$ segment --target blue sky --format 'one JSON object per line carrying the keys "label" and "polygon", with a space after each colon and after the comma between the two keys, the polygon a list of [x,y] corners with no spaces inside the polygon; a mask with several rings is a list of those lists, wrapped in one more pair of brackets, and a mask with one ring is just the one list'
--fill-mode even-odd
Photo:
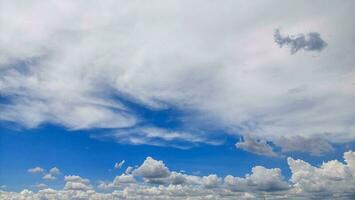
{"label": "blue sky", "polygon": [[[102,130],[84,131],[68,131],[63,127],[52,125],[43,125],[34,129],[29,130],[17,129],[12,128],[13,124],[2,123],[1,130],[1,171],[0,175],[1,185],[6,185],[9,190],[19,191],[30,186],[35,189],[34,185],[44,181],[39,176],[28,173],[27,170],[36,166],[48,169],[55,166],[60,168],[62,174],[76,174],[94,180],[110,180],[122,173],[127,166],[135,166],[140,165],[147,156],[151,156],[156,159],[163,160],[170,169],[178,171],[183,170],[190,174],[205,175],[218,172],[218,175],[223,176],[230,174],[236,176],[242,176],[250,172],[253,166],[260,165],[270,168],[280,168],[286,178],[290,178],[290,171],[285,157],[269,157],[255,154],[241,150],[235,148],[235,143],[238,138],[225,136],[223,145],[201,145],[188,149],[182,149],[171,147],[160,147],[148,145],[138,145],[122,144],[111,141],[103,140],[103,141],[90,138],[90,134],[101,134]],[[312,156],[302,153],[287,154],[290,156],[302,159],[318,167],[323,161],[337,159],[342,161],[342,153],[347,150],[354,148],[354,143],[337,147],[335,152],[322,156]],[[54,188],[61,188],[65,182],[61,180],[52,182],[50,181],[46,183]],[[114,169],[114,164],[122,160],[125,160],[123,169]]]}
{"label": "blue sky", "polygon": [[[180,199],[187,196],[193,199],[209,199],[320,198],[324,197],[350,199],[355,196],[355,75],[353,9],[354,1],[312,1],[312,5],[307,1],[287,2],[279,0],[269,1],[195,1],[189,2],[156,0],[152,3],[108,0],[98,4],[94,1],[14,1],[0,2],[0,151],[0,196],[36,199],[74,199],[79,196],[85,199]],[[123,166],[115,168],[121,161]]]}

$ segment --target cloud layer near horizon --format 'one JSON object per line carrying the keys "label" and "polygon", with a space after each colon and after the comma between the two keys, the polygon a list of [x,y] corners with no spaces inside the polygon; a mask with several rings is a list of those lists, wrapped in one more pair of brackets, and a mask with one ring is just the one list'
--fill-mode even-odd
{"label": "cloud layer near horizon", "polygon": [[[354,49],[350,41],[355,32],[352,24],[354,1],[332,2],[313,1],[312,9],[307,1],[288,2],[280,1],[267,2],[261,1],[246,2],[230,1],[223,3],[199,1],[190,2],[170,1],[157,1],[152,4],[122,1],[104,1],[98,7],[96,1],[1,1],[0,12],[0,113],[0,120],[14,122],[26,128],[32,128],[47,123],[57,124],[72,130],[99,128],[114,129],[110,134],[119,142],[137,144],[167,145],[176,140],[218,144],[208,139],[208,133],[200,134],[205,129],[223,129],[228,133],[245,135],[251,133],[264,141],[286,141],[291,144],[294,138],[303,138],[308,141],[319,137],[325,139],[324,144],[355,141],[355,122]],[[329,46],[314,57],[310,52],[299,52],[292,56],[275,44],[273,37],[275,26],[292,33],[320,32]],[[152,133],[136,126],[147,121],[117,97],[118,95],[152,110],[161,110],[172,107],[187,113],[179,119],[183,125],[180,131],[163,130],[151,124],[146,125],[161,131]],[[323,147],[316,150],[310,146],[302,151],[320,153],[327,152],[331,147]],[[298,151],[296,144],[284,151]],[[129,131],[123,134],[121,128]]]}
{"label": "cloud layer near horizon", "polygon": [[349,151],[344,153],[344,163],[336,160],[332,160],[324,163],[318,167],[313,166],[302,160],[296,160],[292,158],[288,158],[288,164],[292,173],[291,179],[287,181],[282,177],[280,168],[268,169],[262,166],[256,166],[252,168],[251,174],[246,174],[245,177],[235,177],[229,174],[223,178],[213,174],[202,176],[190,175],[180,172],[171,171],[164,163],[151,157],[147,157],[143,163],[132,171],[132,167],[128,167],[125,173],[115,177],[112,182],[101,182],[95,187],[93,183],[89,180],[76,175],[64,176],[65,184],[63,190],[57,190],[49,188],[44,184],[40,184],[39,190],[35,192],[26,189],[20,192],[9,192],[4,190],[0,190],[0,196],[3,199],[26,199],[31,200],[46,199],[50,200],[69,199],[95,200],[114,199],[189,199],[193,200],[202,199],[270,199],[288,199],[292,198],[299,199],[351,199],[355,197],[355,152]]}

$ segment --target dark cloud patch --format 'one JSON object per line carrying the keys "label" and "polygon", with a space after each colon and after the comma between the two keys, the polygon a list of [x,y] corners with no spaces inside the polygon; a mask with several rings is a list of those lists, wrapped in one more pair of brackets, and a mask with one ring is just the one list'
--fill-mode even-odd
{"label": "dark cloud patch", "polygon": [[290,48],[291,55],[296,53],[300,50],[302,49],[306,51],[322,51],[327,45],[327,43],[321,38],[320,34],[316,32],[312,32],[305,34],[301,34],[286,36],[282,36],[279,29],[276,29],[274,35],[274,40],[280,47],[287,46]]}
{"label": "dark cloud patch", "polygon": [[243,137],[243,140],[235,144],[238,149],[242,149],[245,151],[246,151],[260,155],[271,156],[277,156],[277,153],[275,153],[270,145],[264,140],[253,138],[250,136],[248,135]]}
{"label": "dark cloud patch", "polygon": [[331,144],[323,138],[317,137],[306,138],[301,136],[292,136],[292,137],[285,138],[287,137],[281,137],[273,142],[282,149],[282,152],[308,152],[315,156],[320,156],[324,154],[329,152],[334,151],[334,149]]}

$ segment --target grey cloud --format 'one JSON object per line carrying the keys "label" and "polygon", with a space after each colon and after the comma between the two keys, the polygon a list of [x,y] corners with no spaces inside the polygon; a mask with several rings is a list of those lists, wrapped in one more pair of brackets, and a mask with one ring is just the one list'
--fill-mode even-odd
{"label": "grey cloud", "polygon": [[327,45],[327,43],[321,38],[320,34],[316,32],[312,32],[305,34],[300,34],[288,36],[282,36],[279,29],[276,29],[274,35],[274,40],[280,47],[287,46],[290,48],[291,55],[296,53],[300,50],[302,49],[306,51],[322,51]]}
{"label": "grey cloud", "polygon": [[277,156],[277,153],[274,152],[272,148],[267,142],[266,140],[258,139],[250,137],[252,136],[247,135],[245,136],[244,136],[242,141],[236,143],[235,145],[237,148],[242,149],[246,151],[260,155],[271,156]]}
{"label": "grey cloud", "polygon": [[313,155],[319,156],[324,154],[330,152],[334,151],[334,149],[330,143],[324,139],[319,137],[312,137],[308,138],[300,136],[293,136],[291,137],[281,137],[278,139],[276,139],[272,142],[276,145],[280,147],[283,152],[296,152],[294,151],[303,152],[308,152],[312,154]]}

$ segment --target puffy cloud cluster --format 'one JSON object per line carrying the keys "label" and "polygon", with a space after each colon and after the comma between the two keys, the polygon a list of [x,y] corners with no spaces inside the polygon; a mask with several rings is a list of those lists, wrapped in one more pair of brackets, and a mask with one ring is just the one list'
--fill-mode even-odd
{"label": "puffy cloud cluster", "polygon": [[315,167],[301,160],[295,160],[291,158],[288,158],[288,163],[290,167],[292,174],[291,181],[294,185],[294,187],[297,192],[315,194],[321,196],[329,196],[349,198],[350,199],[355,197],[355,152],[350,151],[344,153],[345,164],[336,160],[334,160],[324,163],[319,167]]}
{"label": "puffy cloud cluster", "polygon": [[[222,4],[202,1],[157,1],[153,3],[109,0],[101,3],[98,8],[96,1],[40,1],[36,0],[26,1],[13,0],[1,2],[0,11],[0,120],[13,122],[29,129],[44,123],[58,124],[72,130],[96,128],[116,129],[109,131],[117,141],[122,143],[168,145],[175,140],[209,143],[208,134],[196,134],[192,130],[220,128],[236,134],[254,133],[263,140],[274,140],[281,136],[303,136],[308,138],[315,135],[326,136],[331,142],[346,142],[355,140],[354,108],[354,50],[349,38],[353,37],[355,30],[353,23],[353,1],[331,2],[314,1],[311,8],[308,1],[287,2],[277,1],[268,2],[260,1],[247,2],[229,1]],[[304,54],[290,56],[279,49],[274,43],[273,32],[278,25],[292,32],[319,31],[329,44],[327,51],[322,51],[317,58]],[[136,132],[132,134],[122,134],[126,130],[130,130],[141,124],[150,123],[144,116],[137,114],[126,102],[132,102],[150,110],[159,111],[169,108],[185,111],[178,119],[184,131],[166,131],[161,134],[153,134],[149,131]],[[275,35],[277,43],[290,45],[295,53],[298,49],[317,50],[324,48],[324,42],[317,33],[294,38]]]}
{"label": "puffy cloud cluster", "polygon": [[91,187],[90,182],[88,179],[81,178],[80,176],[73,175],[69,175],[71,176],[65,176],[64,179],[66,182],[65,186],[64,187],[65,190],[69,190],[70,191],[74,190],[74,191],[78,190],[83,191],[87,191],[92,189],[92,185]]}
{"label": "puffy cloud cluster", "polygon": [[55,167],[52,168],[48,170],[48,171],[42,168],[37,166],[38,167],[31,168],[27,170],[29,173],[36,174],[40,174],[44,175],[42,177],[43,180],[52,181],[58,178],[56,176],[60,174],[61,173],[59,168]]}
{"label": "puffy cloud cluster", "polygon": [[284,182],[281,174],[281,170],[277,168],[273,169],[267,169],[261,166],[257,166],[252,169],[252,174],[248,176],[247,174],[245,178],[234,177],[230,175],[229,175],[224,178],[224,182],[233,190],[240,191],[272,191],[285,190],[289,189],[289,185],[285,182]]}
{"label": "puffy cloud cluster", "polygon": [[[63,190],[56,190],[44,187],[40,187],[38,192],[30,191],[26,189],[21,192],[11,192],[0,190],[0,195],[1,199],[12,200],[24,199],[31,200],[40,200],[44,199],[53,200],[66,200],[70,199],[91,200],[122,199],[150,199],[159,200],[172,199],[177,200],[188,199],[192,200],[213,199],[231,200],[234,199],[342,199],[346,200],[355,198],[355,152],[349,151],[344,153],[344,163],[336,160],[325,162],[319,167],[315,167],[304,161],[288,158],[288,162],[292,175],[289,181],[285,181],[281,174],[281,170],[277,168],[268,169],[262,166],[256,166],[252,168],[251,174],[248,174],[243,177],[236,177],[229,174],[223,178],[213,174],[205,176],[195,176],[169,170],[162,161],[159,161],[149,157],[138,167],[134,170],[132,174],[126,173],[116,176],[112,182],[100,182],[97,188],[104,191],[97,191],[88,179],[73,175],[64,177],[65,183]],[[149,180],[147,181],[140,181],[141,178]],[[161,181],[150,181],[158,178]]]}

